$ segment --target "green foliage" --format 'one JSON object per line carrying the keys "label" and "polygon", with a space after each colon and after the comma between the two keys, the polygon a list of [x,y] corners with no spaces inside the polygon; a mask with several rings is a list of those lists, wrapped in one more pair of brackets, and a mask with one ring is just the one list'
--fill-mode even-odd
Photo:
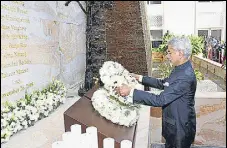
{"label": "green foliage", "polygon": [[[202,53],[202,52],[204,49],[204,38],[200,36],[192,35],[188,35],[190,36],[187,36],[190,40],[192,48],[192,55],[197,55],[201,53]],[[158,48],[152,48],[152,51],[159,52],[163,52],[163,53],[167,50],[168,46],[167,44],[169,40],[170,40],[174,37],[181,37],[176,35],[168,33],[167,33],[163,36],[162,41],[163,41],[162,44],[160,44]],[[186,35],[182,35],[181,38],[182,37]]]}
{"label": "green foliage", "polygon": [[202,73],[198,70],[194,70],[196,77],[196,79],[200,81],[200,80],[204,80],[204,77]]}
{"label": "green foliage", "polygon": [[26,90],[25,95],[25,101],[26,105],[29,105],[31,102],[31,97],[32,95],[31,94],[29,95]]}
{"label": "green foliage", "polygon": [[169,41],[170,40],[174,37],[176,36],[173,34],[166,33],[163,37],[162,40],[163,41],[161,45],[159,46],[160,50],[160,51],[165,52],[167,50],[168,46],[167,44]]}
{"label": "green foliage", "polygon": [[161,52],[159,48],[152,48],[152,52]]}
{"label": "green foliage", "polygon": [[198,55],[200,52],[201,54],[204,49],[204,39],[205,38],[198,36],[191,35],[187,37],[190,39],[192,47],[192,55]]}
{"label": "green foliage", "polygon": [[163,53],[167,50],[168,46],[167,44],[169,40],[173,38],[174,37],[176,36],[173,34],[166,33],[163,37],[162,40],[162,44],[160,44],[158,48],[152,48],[152,51],[158,52],[162,52]]}
{"label": "green foliage", "polygon": [[170,64],[171,63],[165,62],[161,64],[157,67],[160,72],[161,78],[165,78],[169,76],[173,68]]}
{"label": "green foliage", "polygon": [[172,38],[176,36],[177,35],[171,34],[167,33],[169,34],[166,33],[163,37],[163,44],[166,45],[167,45],[168,41],[172,39]]}
{"label": "green foliage", "polygon": [[[161,78],[164,78],[169,77],[170,74],[174,67],[171,66],[170,63],[165,62],[163,63],[158,66],[158,70],[160,71]],[[194,70],[196,77],[197,80],[203,80],[204,78],[203,74],[198,70]]]}
{"label": "green foliage", "polygon": [[16,107],[13,103],[13,102],[6,101],[1,104],[8,110],[5,112],[9,112],[15,109]]}

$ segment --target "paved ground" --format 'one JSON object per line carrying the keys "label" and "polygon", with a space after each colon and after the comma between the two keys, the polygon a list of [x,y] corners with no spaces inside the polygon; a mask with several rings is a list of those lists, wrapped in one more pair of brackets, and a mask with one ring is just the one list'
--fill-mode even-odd
{"label": "paved ground", "polygon": [[63,114],[65,110],[66,110],[80,98],[77,94],[76,96],[72,98],[68,98],[65,104],[63,104],[56,109],[53,113],[49,115],[50,116],[39,121],[33,126],[19,132],[12,136],[8,142],[4,144],[1,145],[2,148],[51,148],[51,145],[54,141],[61,140],[61,136],[64,132],[64,125]]}

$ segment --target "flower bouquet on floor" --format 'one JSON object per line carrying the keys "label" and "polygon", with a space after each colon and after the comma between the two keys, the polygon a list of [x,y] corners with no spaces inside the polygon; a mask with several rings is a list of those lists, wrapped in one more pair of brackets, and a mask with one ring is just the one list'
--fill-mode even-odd
{"label": "flower bouquet on floor", "polygon": [[141,105],[129,103],[131,102],[127,101],[133,98],[129,98],[130,96],[123,97],[118,94],[115,90],[115,88],[122,85],[123,84],[125,84],[133,88],[144,90],[143,85],[140,84],[135,78],[130,75],[129,71],[125,69],[122,65],[116,62],[110,61],[106,61],[103,65],[99,71],[100,77],[101,80],[104,85],[104,86],[95,91],[91,99],[92,100],[92,104],[96,111],[98,111],[101,115],[102,116],[116,124],[127,126],[127,127],[132,126],[136,123],[139,117],[139,112],[140,106]]}

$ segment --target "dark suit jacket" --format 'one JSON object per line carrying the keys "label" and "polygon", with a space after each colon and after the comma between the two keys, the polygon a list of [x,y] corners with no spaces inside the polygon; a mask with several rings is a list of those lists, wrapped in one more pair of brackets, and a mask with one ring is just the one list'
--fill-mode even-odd
{"label": "dark suit jacket", "polygon": [[152,87],[164,90],[158,95],[151,93],[135,89],[133,93],[133,102],[156,107],[162,107],[163,111],[162,118],[162,134],[164,138],[168,141],[172,142],[178,146],[176,147],[183,147],[181,143],[186,141],[192,143],[194,139],[196,131],[196,116],[194,107],[195,103],[194,97],[195,95],[197,82],[195,74],[190,61],[187,62],[179,66],[175,67],[168,78],[162,79],[164,80],[144,76],[142,80],[142,84]]}

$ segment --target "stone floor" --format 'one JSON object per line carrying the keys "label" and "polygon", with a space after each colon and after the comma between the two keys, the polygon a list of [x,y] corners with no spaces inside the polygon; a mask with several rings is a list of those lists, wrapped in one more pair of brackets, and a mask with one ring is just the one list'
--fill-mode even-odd
{"label": "stone floor", "polygon": [[[221,134],[222,132],[220,131],[218,132],[214,130],[216,133],[212,133],[211,127],[204,127],[202,131],[198,134],[196,136],[195,141],[192,147],[195,148],[222,148],[226,147],[226,134],[224,131],[226,131],[226,127],[225,126],[222,128],[223,132],[223,134]],[[163,137],[161,135],[162,128],[161,127],[162,125],[160,115],[155,116],[157,117],[151,117],[151,124],[150,122],[151,128],[151,138],[151,148],[164,148],[164,145],[165,141]],[[156,112],[160,112],[157,108],[156,111]],[[212,123],[212,126],[214,126],[214,123]],[[219,124],[218,126],[220,126]]]}

